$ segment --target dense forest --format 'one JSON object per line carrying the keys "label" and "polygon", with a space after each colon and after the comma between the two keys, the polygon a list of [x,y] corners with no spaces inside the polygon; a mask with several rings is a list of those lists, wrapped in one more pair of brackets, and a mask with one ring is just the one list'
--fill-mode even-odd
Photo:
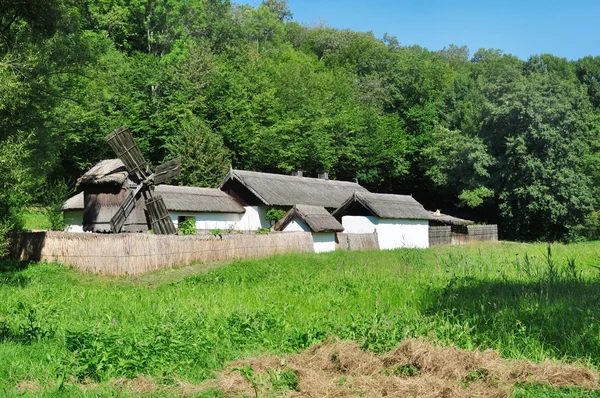
{"label": "dense forest", "polygon": [[597,238],[600,224],[598,190],[600,175],[600,56],[571,61],[548,54],[534,55],[525,61],[496,49],[480,49],[471,54],[467,48],[453,45],[434,51],[416,46],[403,46],[401,38],[331,28],[324,25],[305,26],[295,22],[285,0],[267,0],[256,8],[223,0],[0,0],[0,234],[19,227],[23,207],[55,203],[84,171],[99,160],[113,156],[103,138],[119,125],[129,125],[152,164],[180,156],[184,160],[180,184],[216,186],[231,164],[234,168],[281,173],[302,169],[309,176],[326,170],[335,179],[355,180],[374,192],[411,193],[425,206],[480,221],[498,223],[504,239],[528,240],[572,240]]}

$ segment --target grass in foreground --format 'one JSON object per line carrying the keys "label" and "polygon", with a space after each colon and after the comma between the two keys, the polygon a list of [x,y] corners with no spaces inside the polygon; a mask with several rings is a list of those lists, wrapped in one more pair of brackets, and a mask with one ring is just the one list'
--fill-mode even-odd
{"label": "grass in foreground", "polygon": [[[280,354],[300,351],[333,335],[358,342],[364,349],[378,353],[386,352],[407,338],[424,337],[435,343],[467,349],[496,349],[503,357],[539,361],[552,358],[600,368],[600,279],[598,275],[600,244],[553,245],[549,253],[545,245],[503,243],[416,250],[345,252],[277,256],[266,259],[239,261],[205,271],[202,265],[128,279],[84,275],[55,264],[36,264],[21,270],[6,269],[0,275],[0,358],[9,359],[0,361],[0,391],[9,396],[24,390],[55,396],[93,396],[101,394],[132,396],[145,391],[122,388],[115,380],[145,375],[159,385],[198,384],[223,368],[225,362],[267,352]],[[545,388],[525,386],[516,389],[516,396],[528,396]],[[150,397],[175,395],[167,390],[147,392]],[[84,392],[71,383],[88,385]]]}

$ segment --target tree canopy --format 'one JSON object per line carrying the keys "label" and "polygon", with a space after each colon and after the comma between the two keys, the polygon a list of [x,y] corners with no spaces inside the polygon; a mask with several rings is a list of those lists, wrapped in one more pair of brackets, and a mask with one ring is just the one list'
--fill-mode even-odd
{"label": "tree canopy", "polygon": [[423,205],[483,222],[498,222],[504,238],[530,240],[596,239],[599,231],[600,127],[600,56],[571,61],[543,53],[523,61],[498,49],[477,49],[470,58],[468,48],[453,45],[434,51],[415,46],[402,46],[402,38],[336,29],[324,25],[304,26],[297,23],[285,0],[267,0],[255,7],[219,0],[0,0],[0,188],[0,232],[19,227],[19,211],[33,202],[44,204],[45,189],[58,181],[72,182],[96,161],[112,156],[102,137],[124,123],[132,129],[146,157],[154,164],[181,155],[185,172],[179,183],[214,187],[230,166],[259,171],[285,173],[302,168],[308,176],[327,171],[332,178],[355,180],[374,192],[412,193]]}

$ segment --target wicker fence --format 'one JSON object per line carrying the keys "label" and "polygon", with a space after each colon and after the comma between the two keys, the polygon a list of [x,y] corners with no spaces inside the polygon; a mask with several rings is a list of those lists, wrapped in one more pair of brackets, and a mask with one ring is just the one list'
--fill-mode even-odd
{"label": "wicker fence", "polygon": [[314,252],[312,234],[305,232],[283,233],[273,233],[266,235],[245,235],[199,236],[170,236],[146,234],[90,234],[59,232],[28,232],[13,234],[13,257],[29,261],[59,261],[82,271],[110,275],[137,275],[165,268],[187,264],[197,261],[204,262],[267,256],[280,253],[295,252]]}
{"label": "wicker fence", "polygon": [[429,226],[429,245],[432,246],[444,245],[448,245],[452,244],[452,235],[451,226]]}
{"label": "wicker fence", "polygon": [[498,230],[497,225],[471,225],[467,227],[469,236],[471,240],[482,241],[498,241]]}
{"label": "wicker fence", "polygon": [[449,226],[429,226],[429,246],[448,245],[460,245],[475,241],[498,241],[498,232],[497,225],[472,225],[464,227],[456,228]]}
{"label": "wicker fence", "polygon": [[379,249],[378,237],[376,233],[364,234],[355,234],[337,233],[336,246],[336,250],[358,250],[375,249]]}

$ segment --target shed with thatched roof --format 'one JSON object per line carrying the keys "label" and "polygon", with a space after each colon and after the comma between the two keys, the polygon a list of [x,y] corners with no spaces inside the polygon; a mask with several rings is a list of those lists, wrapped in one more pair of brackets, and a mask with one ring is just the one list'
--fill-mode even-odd
{"label": "shed with thatched roof", "polygon": [[336,232],[342,232],[344,228],[324,207],[298,204],[293,206],[274,227],[274,231],[293,232],[311,232],[313,237],[314,249],[316,253],[323,252],[334,251],[336,247]]}
{"label": "shed with thatched roof", "polygon": [[246,209],[246,214],[240,228],[250,230],[271,226],[264,216],[269,208],[291,209],[294,205],[299,204],[324,207],[326,209],[333,210],[340,206],[347,198],[355,192],[368,192],[365,188],[354,182],[330,180],[324,172],[319,178],[303,177],[301,172],[294,175],[284,175],[231,169],[223,180],[219,188],[237,199]]}
{"label": "shed with thatched roof", "polygon": [[[74,207],[80,207],[82,214],[81,227],[82,231],[99,232],[110,232],[110,220],[126,197],[129,189],[134,189],[138,183],[135,176],[128,173],[120,159],[108,159],[100,162],[94,166],[78,180],[78,187],[82,192],[66,201],[63,207],[65,216],[74,211]],[[159,185],[154,188],[156,193],[162,196],[175,226],[180,222],[190,218],[195,219],[197,229],[202,230],[234,228],[243,216],[245,209],[233,198],[226,193],[216,188],[185,187],[165,185]],[[122,232],[143,232],[148,230],[148,223],[145,212],[144,200],[141,200],[126,221]],[[72,230],[78,230],[73,219]]]}
{"label": "shed with thatched roof", "polygon": [[84,200],[84,196],[83,192],[79,192],[79,193],[70,198],[64,203],[62,207],[64,224],[65,224],[65,231],[70,232],[83,232],[83,222]]}
{"label": "shed with thatched roof", "polygon": [[216,188],[206,188],[182,186],[160,185],[155,188],[155,192],[163,197],[164,201],[172,220],[176,227],[181,222],[191,218],[195,220],[197,230],[206,231],[219,229],[223,230],[230,229],[234,229],[240,221],[245,211],[244,207],[228,194]]}
{"label": "shed with thatched roof", "polygon": [[358,234],[377,233],[379,246],[382,249],[391,249],[404,247],[421,248],[429,248],[429,221],[432,215],[426,209],[411,196],[406,195],[384,194],[357,192],[351,196],[332,214],[336,219],[341,220],[345,233]]}

